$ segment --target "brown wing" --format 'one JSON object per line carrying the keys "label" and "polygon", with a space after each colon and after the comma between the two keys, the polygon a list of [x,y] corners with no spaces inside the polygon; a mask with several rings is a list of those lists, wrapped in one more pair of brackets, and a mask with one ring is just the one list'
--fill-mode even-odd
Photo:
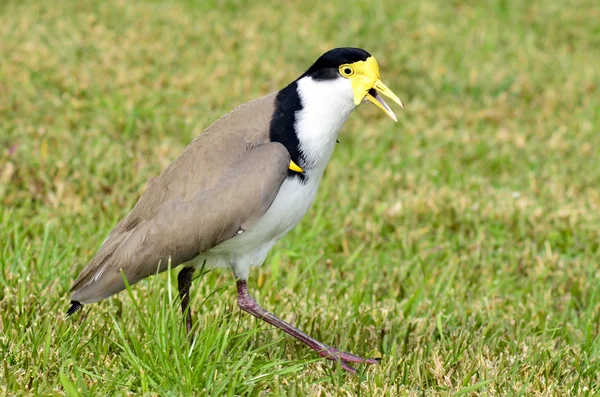
{"label": "brown wing", "polygon": [[238,116],[228,119],[222,119],[197,138],[159,177],[154,180],[133,209],[111,232],[96,254],[84,268],[72,287],[72,300],[87,303],[99,301],[124,289],[122,270],[130,285],[156,272],[166,270],[170,259],[172,268],[190,260],[218,244],[234,236],[239,229],[247,230],[268,210],[287,174],[290,157],[284,146],[278,143],[268,143],[263,129],[250,130],[246,129],[236,130],[235,126],[238,122]]}

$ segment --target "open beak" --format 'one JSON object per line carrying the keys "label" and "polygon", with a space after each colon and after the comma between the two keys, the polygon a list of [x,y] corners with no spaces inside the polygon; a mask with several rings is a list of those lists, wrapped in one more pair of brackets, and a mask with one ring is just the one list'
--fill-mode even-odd
{"label": "open beak", "polygon": [[404,107],[400,99],[382,82],[378,79],[373,86],[367,93],[365,97],[368,101],[374,104],[387,114],[391,118],[397,123],[397,118],[393,112],[383,99],[379,94],[380,93],[397,103],[401,108],[405,108]]}
{"label": "open beak", "polygon": [[349,77],[352,83],[352,88],[354,95],[354,104],[357,106],[366,100],[374,104],[382,110],[391,118],[395,121],[398,121],[395,115],[379,94],[380,94],[392,100],[402,108],[404,108],[403,104],[397,96],[380,80],[379,67],[374,57],[371,56],[364,61],[360,61],[350,64],[340,66],[340,70],[346,67],[353,68],[356,72]]}

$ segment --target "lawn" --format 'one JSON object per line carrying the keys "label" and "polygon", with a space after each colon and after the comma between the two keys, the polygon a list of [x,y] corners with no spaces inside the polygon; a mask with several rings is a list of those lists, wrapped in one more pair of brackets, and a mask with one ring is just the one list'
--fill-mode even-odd
{"label": "lawn", "polygon": [[[284,1],[272,5],[234,1],[32,1],[0,0],[0,362],[0,395],[320,395],[444,395],[594,395],[600,392],[600,9],[595,0],[539,1]],[[349,375],[297,341],[238,310],[232,273],[220,269],[195,276],[192,301],[196,322],[194,345],[188,345],[177,301],[176,269],[145,281],[66,320],[70,284],[118,220],[127,214],[149,183],[196,136],[214,120],[237,105],[276,90],[298,77],[321,53],[336,46],[359,46],[378,57],[383,81],[406,103],[395,124],[370,104],[360,107],[346,124],[312,209],[299,226],[273,248],[264,266],[251,272],[250,291],[262,305],[324,342],[361,355],[383,357],[380,365],[361,368],[360,376]]]}

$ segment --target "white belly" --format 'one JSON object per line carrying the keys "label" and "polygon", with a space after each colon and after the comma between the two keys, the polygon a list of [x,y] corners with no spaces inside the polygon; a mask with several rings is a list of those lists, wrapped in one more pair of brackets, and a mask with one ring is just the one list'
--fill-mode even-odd
{"label": "white belly", "polygon": [[194,259],[192,264],[196,267],[201,267],[206,259],[206,267],[230,267],[238,278],[247,280],[250,267],[262,265],[268,252],[275,243],[298,224],[313,203],[320,181],[322,173],[320,172],[307,178],[306,183],[302,183],[298,178],[289,178],[284,181],[277,196],[271,206],[262,218],[249,229],[234,237],[214,247],[204,254]]}

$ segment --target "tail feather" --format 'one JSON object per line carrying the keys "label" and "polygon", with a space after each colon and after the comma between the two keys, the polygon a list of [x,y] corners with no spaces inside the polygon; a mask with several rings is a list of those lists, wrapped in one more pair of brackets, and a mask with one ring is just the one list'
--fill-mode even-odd
{"label": "tail feather", "polygon": [[71,307],[67,310],[66,316],[69,317],[75,313],[83,307],[83,303],[82,305],[79,301],[73,301],[72,299],[71,303]]}

